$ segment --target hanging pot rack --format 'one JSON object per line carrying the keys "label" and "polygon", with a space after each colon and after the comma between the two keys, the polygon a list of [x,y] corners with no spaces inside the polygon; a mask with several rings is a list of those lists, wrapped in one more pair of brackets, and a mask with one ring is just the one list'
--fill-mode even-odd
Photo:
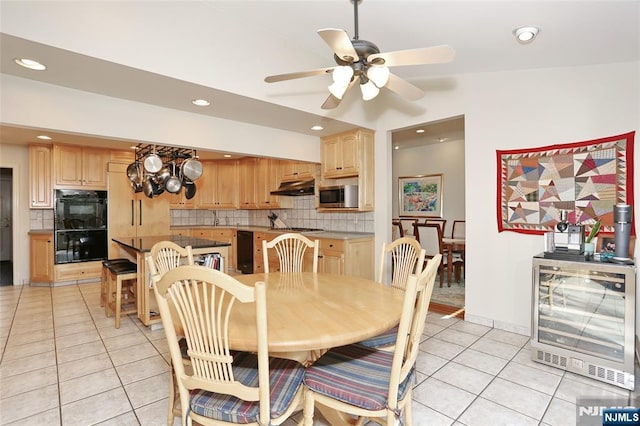
{"label": "hanging pot rack", "polygon": [[183,148],[141,143],[136,146],[134,163],[129,166],[127,173],[135,192],[143,192],[150,198],[162,194],[165,190],[171,193],[178,194],[183,188],[190,190],[186,193],[189,200],[195,193],[195,185],[193,181],[199,178],[202,172],[202,166],[198,159],[196,149]]}

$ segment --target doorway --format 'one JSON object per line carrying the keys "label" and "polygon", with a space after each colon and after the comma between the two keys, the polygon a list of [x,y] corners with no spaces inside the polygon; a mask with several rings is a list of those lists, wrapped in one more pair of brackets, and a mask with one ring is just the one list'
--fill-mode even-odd
{"label": "doorway", "polygon": [[7,286],[13,285],[13,212],[13,168],[2,167],[0,170],[0,286]]}
{"label": "doorway", "polygon": [[[398,181],[400,177],[442,174],[442,217],[446,222],[443,232],[443,237],[447,238],[452,236],[453,225],[454,221],[465,220],[465,166],[464,115],[442,120],[418,124],[392,132],[392,201],[392,218],[399,218],[400,193]],[[430,310],[447,314],[451,314],[464,309],[466,275],[463,270],[459,282],[452,278],[451,283],[447,283],[445,266],[444,284],[440,288],[440,277],[437,277],[432,296]],[[421,217],[419,223],[427,219]]]}

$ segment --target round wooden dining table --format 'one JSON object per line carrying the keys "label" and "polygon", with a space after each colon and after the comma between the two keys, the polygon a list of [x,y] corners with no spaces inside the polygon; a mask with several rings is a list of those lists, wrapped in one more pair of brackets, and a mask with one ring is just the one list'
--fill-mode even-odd
{"label": "round wooden dining table", "polygon": [[[268,347],[271,355],[295,359],[306,365],[312,362],[327,349],[360,341],[375,336],[397,325],[400,319],[404,292],[365,278],[350,276],[308,272],[298,273],[271,272],[266,274],[252,274],[233,276],[239,281],[250,286],[260,281],[266,283]],[[234,306],[230,319],[229,332],[229,344],[232,349],[247,351],[256,351],[255,308],[251,305]]]}

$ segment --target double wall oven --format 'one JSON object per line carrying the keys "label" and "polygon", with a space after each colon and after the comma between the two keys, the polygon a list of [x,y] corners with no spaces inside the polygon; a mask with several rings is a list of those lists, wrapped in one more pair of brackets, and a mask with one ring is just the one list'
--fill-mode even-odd
{"label": "double wall oven", "polygon": [[54,223],[55,239],[55,263],[60,264],[76,262],[92,261],[106,259],[108,252],[107,221],[107,191],[70,190],[55,190],[55,219]]}

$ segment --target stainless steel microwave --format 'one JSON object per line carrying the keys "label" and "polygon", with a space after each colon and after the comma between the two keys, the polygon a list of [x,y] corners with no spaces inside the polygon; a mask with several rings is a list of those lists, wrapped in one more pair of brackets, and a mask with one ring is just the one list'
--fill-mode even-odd
{"label": "stainless steel microwave", "polygon": [[339,186],[321,187],[319,190],[319,208],[358,208],[358,185],[337,185]]}

